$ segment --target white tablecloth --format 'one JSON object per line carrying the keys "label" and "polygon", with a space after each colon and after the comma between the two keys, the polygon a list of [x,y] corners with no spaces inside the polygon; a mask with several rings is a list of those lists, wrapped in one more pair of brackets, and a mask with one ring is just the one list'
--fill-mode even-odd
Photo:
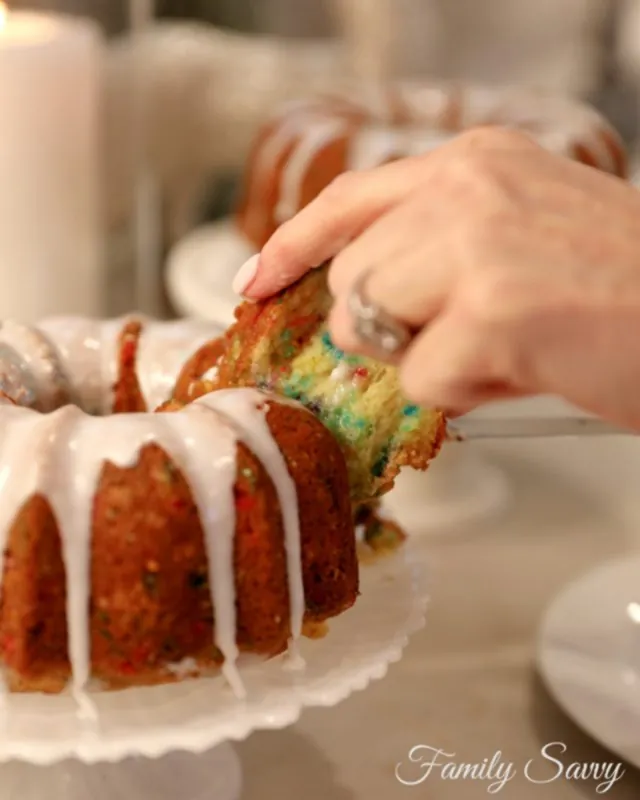
{"label": "white tablecloth", "polygon": [[[484,443],[481,450],[508,472],[513,488],[512,507],[502,520],[443,537],[421,539],[421,548],[432,574],[433,603],[426,628],[413,639],[402,662],[392,667],[387,678],[333,709],[308,710],[297,725],[285,731],[257,733],[238,747],[245,771],[244,800],[264,800],[278,797],[311,800],[397,800],[414,797],[432,800],[472,800],[489,796],[486,781],[446,781],[434,776],[415,788],[400,785],[395,776],[396,763],[407,760],[409,748],[422,743],[456,754],[456,760],[476,764],[502,750],[504,761],[514,761],[519,774],[498,796],[523,800],[572,800],[595,796],[593,784],[562,781],[537,786],[522,777],[523,766],[548,742],[563,741],[569,748],[564,762],[618,761],[584,736],[555,706],[536,677],[534,661],[537,630],[546,606],[568,582],[614,556],[640,549],[640,442],[630,439]],[[604,796],[621,800],[640,798],[640,777],[630,767],[622,781]]]}

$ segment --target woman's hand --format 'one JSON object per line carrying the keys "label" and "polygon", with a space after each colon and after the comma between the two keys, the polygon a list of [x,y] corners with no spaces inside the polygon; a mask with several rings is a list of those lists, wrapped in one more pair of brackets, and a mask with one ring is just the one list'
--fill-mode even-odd
{"label": "woman's hand", "polygon": [[333,257],[329,283],[336,299],[329,324],[335,344],[348,351],[369,354],[354,333],[347,298],[355,279],[364,269],[373,269],[366,286],[369,299],[419,332],[407,351],[398,360],[403,387],[411,400],[461,413],[487,401],[540,393],[556,394],[594,413],[640,430],[640,192],[621,181],[545,151],[520,134],[496,128],[468,132],[430,154],[396,162],[368,172],[344,174],[274,235],[255,262],[239,273],[236,288],[251,299],[269,296],[297,279],[309,269]]}

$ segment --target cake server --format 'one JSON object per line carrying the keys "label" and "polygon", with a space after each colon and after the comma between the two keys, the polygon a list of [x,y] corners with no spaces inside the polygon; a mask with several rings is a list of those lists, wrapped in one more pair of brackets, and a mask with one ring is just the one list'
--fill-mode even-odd
{"label": "cake server", "polygon": [[598,436],[634,436],[634,432],[618,427],[598,418],[584,417],[551,417],[547,418],[527,417],[491,418],[469,416],[460,418],[448,423],[449,438],[454,441],[462,441],[495,439],[591,437]]}

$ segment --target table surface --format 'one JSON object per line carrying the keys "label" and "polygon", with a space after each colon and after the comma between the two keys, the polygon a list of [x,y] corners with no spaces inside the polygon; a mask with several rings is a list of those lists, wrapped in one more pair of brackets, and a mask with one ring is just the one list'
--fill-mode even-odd
{"label": "table surface", "polygon": [[[446,750],[459,762],[478,763],[501,750],[505,761],[513,761],[519,773],[498,795],[517,800],[573,800],[596,796],[593,783],[559,780],[547,785],[530,784],[522,775],[525,762],[537,757],[545,744],[560,741],[569,747],[564,763],[618,761],[575,727],[553,703],[535,672],[536,636],[546,607],[567,583],[611,558],[640,549],[640,501],[636,484],[640,468],[640,441],[631,438],[539,441],[509,441],[467,444],[507,472],[513,491],[509,508],[499,520],[480,522],[434,537],[412,530],[428,564],[432,580],[432,605],[425,629],[413,638],[402,661],[392,667],[387,677],[333,709],[306,710],[298,724],[281,732],[258,732],[237,747],[246,773],[243,800],[277,797],[313,800],[384,800],[419,797],[435,800],[471,800],[488,796],[486,781],[446,781],[435,775],[416,788],[400,785],[395,776],[396,763],[406,761],[411,747],[421,744]],[[605,795],[616,800],[636,800],[640,795],[640,774],[628,767],[625,777]]]}

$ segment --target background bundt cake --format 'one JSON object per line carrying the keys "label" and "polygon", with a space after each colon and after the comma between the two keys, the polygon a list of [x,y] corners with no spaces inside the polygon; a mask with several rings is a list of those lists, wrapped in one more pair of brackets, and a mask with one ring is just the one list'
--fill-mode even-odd
{"label": "background bundt cake", "polygon": [[424,153],[456,134],[472,127],[498,125],[518,128],[552,151],[619,176],[625,176],[627,168],[623,142],[613,127],[593,108],[569,98],[548,95],[518,87],[482,86],[416,81],[395,82],[382,86],[362,86],[356,90],[315,96],[284,104],[258,133],[247,164],[236,220],[239,233],[257,249],[262,247],[281,223],[291,217],[318,195],[334,178],[346,171],[368,169],[402,157]]}
{"label": "background bundt cake", "polygon": [[346,465],[340,446],[319,420],[302,406],[249,388],[215,392],[179,409],[146,413],[151,398],[166,398],[160,388],[175,379],[181,347],[194,352],[212,333],[192,324],[148,325],[144,321],[99,323],[82,320],[54,320],[34,329],[8,323],[0,327],[0,470],[0,515],[2,594],[0,609],[0,653],[10,690],[58,692],[70,681],[74,695],[84,710],[91,709],[86,685],[95,677],[111,688],[176,680],[177,676],[220,665],[236,692],[243,693],[236,661],[239,651],[271,656],[284,650],[306,630],[352,606],[358,593],[358,570]]}
{"label": "background bundt cake", "polygon": [[320,418],[339,443],[347,460],[352,501],[357,505],[369,502],[389,489],[402,466],[424,469],[439,450],[446,428],[444,416],[439,411],[420,408],[407,402],[401,393],[396,368],[365,358],[348,356],[333,346],[325,323],[332,300],[327,284],[327,267],[310,271],[294,286],[267,301],[242,304],[237,311],[237,320],[222,339],[201,348],[185,366],[176,384],[175,401],[186,403],[213,390],[233,386],[252,386],[271,391],[300,402]]}

